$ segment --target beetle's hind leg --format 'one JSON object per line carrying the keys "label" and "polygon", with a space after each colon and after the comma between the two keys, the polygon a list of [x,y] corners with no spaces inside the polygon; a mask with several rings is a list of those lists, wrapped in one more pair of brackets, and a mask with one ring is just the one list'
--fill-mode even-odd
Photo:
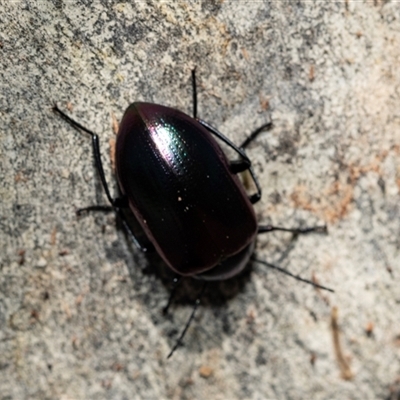
{"label": "beetle's hind leg", "polygon": [[327,227],[326,225],[313,227],[297,228],[290,228],[278,227],[270,225],[259,225],[258,228],[258,234],[271,232],[274,231],[279,231],[290,232],[297,235],[298,234],[306,234],[314,232],[315,233],[327,233]]}
{"label": "beetle's hind leg", "polygon": [[283,273],[296,279],[300,281],[311,285],[319,289],[325,290],[327,291],[334,292],[334,290],[319,284],[313,281],[306,279],[303,278],[298,275],[293,274],[285,269],[282,268],[274,265],[263,260],[260,260],[253,256],[250,258],[255,262],[259,263],[268,267],[269,268],[275,269],[282,273]]}
{"label": "beetle's hind leg", "polygon": [[203,285],[201,290],[193,306],[193,308],[190,316],[186,323],[186,324],[184,328],[174,346],[167,357],[168,358],[170,358],[178,347],[182,344],[182,341],[194,317],[197,309],[200,304],[201,299],[204,293],[207,286],[207,282],[206,281]]}
{"label": "beetle's hind leg", "polygon": [[[288,228],[280,227],[269,225],[258,225],[258,234],[266,233],[276,231],[280,231],[293,233],[295,235],[301,234],[316,233],[327,233],[327,225],[321,226],[310,227],[298,228]],[[257,259],[254,255],[250,258],[256,262],[277,270],[300,281],[304,282],[313,286],[317,288],[329,291],[334,293],[334,290],[318,284],[316,282],[303,278],[275,265],[262,260]]]}

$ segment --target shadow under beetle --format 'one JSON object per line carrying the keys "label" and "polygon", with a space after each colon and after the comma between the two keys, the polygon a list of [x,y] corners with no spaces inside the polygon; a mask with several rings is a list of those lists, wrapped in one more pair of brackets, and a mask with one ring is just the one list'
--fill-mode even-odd
{"label": "shadow under beetle", "polygon": [[[53,109],[75,128],[91,135],[96,167],[110,206],[97,205],[78,210],[78,215],[84,211],[115,211],[120,217],[125,227],[135,243],[144,252],[150,248],[143,239],[143,230],[148,243],[153,246],[164,261],[179,277],[174,280],[174,286],[164,311],[167,311],[181,277],[186,276],[205,281],[183,331],[168,356],[169,358],[180,344],[192,320],[208,281],[226,280],[241,273],[251,259],[323,289],[332,290],[300,277],[252,256],[258,234],[275,231],[284,231],[299,234],[314,232],[326,232],[326,226],[318,227],[291,229],[266,225],[258,225],[253,206],[261,197],[261,189],[245,150],[261,131],[271,128],[271,122],[265,124],[253,132],[244,142],[237,146],[215,128],[197,117],[197,96],[194,69],[192,73],[193,97],[193,117],[175,109],[151,103],[132,103],[126,110],[119,127],[116,145],[116,174],[121,195],[115,199],[111,196],[105,177],[100,154],[99,139],[97,135],[70,118],[55,105]],[[257,191],[249,196],[237,175],[245,170],[249,172]],[[232,148],[239,156],[238,160],[229,161],[215,138]],[[134,226],[127,218],[123,210],[129,208],[135,217]]]}

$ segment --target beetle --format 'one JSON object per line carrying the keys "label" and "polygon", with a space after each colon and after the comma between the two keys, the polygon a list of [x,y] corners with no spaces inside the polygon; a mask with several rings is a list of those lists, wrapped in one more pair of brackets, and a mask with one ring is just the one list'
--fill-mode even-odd
{"label": "beetle", "polygon": [[[157,104],[137,102],[127,108],[120,123],[115,152],[116,172],[120,196],[113,198],[110,193],[103,169],[98,135],[76,122],[54,105],[53,110],[74,127],[91,136],[95,163],[110,206],[97,205],[78,210],[79,215],[84,211],[116,211],[136,245],[143,251],[148,251],[149,247],[143,240],[143,233],[167,265],[180,277],[191,277],[203,281],[204,285],[195,303],[191,314],[179,338],[168,356],[169,358],[180,344],[192,320],[208,281],[226,280],[241,273],[252,256],[258,234],[275,231],[284,231],[299,234],[314,232],[326,232],[326,226],[292,229],[258,224],[253,205],[261,199],[261,189],[245,149],[261,132],[272,128],[272,123],[268,122],[254,131],[238,146],[211,125],[197,117],[197,95],[195,69],[192,73],[193,99],[193,117],[178,110]],[[248,170],[255,187],[255,193],[248,195],[237,174]],[[325,290],[331,290],[261,260],[255,260]],[[230,147],[239,157],[235,160],[229,160],[217,140]],[[123,209],[129,209],[135,216],[134,226],[128,221]],[[175,279],[170,298],[164,310],[168,310],[175,288],[181,279]]]}

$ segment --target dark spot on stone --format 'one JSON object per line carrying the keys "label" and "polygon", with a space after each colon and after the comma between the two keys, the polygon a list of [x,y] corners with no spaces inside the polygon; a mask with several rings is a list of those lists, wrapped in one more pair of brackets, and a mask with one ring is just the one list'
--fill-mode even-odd
{"label": "dark spot on stone", "polygon": [[213,14],[217,14],[219,11],[220,10],[222,1],[220,0],[206,0],[201,2],[201,7],[203,12],[205,12],[207,11]]}
{"label": "dark spot on stone", "polygon": [[259,346],[255,362],[256,362],[256,365],[266,365],[267,363],[266,351],[264,348],[260,347]]}

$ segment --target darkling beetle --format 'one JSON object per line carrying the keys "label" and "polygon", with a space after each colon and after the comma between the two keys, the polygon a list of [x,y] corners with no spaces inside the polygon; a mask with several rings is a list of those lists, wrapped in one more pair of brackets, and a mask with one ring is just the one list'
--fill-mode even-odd
{"label": "darkling beetle", "polygon": [[[179,277],[174,280],[174,286],[164,311],[167,311],[180,278],[185,276],[205,281],[190,316],[179,338],[167,357],[170,357],[180,344],[192,320],[208,281],[226,280],[241,273],[251,259],[322,289],[331,290],[266,262],[254,258],[253,253],[257,235],[266,232],[283,231],[301,234],[312,232],[326,232],[326,226],[292,229],[267,225],[258,225],[253,206],[261,197],[261,189],[245,150],[261,131],[271,129],[272,123],[268,122],[250,134],[238,147],[215,128],[197,117],[197,96],[194,69],[192,73],[193,97],[193,117],[175,109],[151,103],[132,103],[126,110],[120,125],[116,145],[116,173],[121,196],[113,199],[107,185],[101,159],[98,135],[87,129],[69,117],[55,105],[53,109],[75,128],[91,135],[96,167],[110,206],[97,205],[78,210],[78,215],[85,211],[116,211],[135,244],[143,251],[148,250],[133,226],[129,223],[122,209],[129,208],[146,236],[164,261]],[[237,174],[246,170],[249,172],[257,192],[248,196]],[[239,156],[239,160],[229,161],[215,138],[232,148]]]}

